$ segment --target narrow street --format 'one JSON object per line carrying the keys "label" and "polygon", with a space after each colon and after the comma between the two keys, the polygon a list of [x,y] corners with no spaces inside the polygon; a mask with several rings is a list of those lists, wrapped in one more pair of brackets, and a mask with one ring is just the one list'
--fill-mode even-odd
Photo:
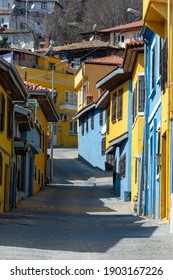
{"label": "narrow street", "polygon": [[113,191],[111,173],[98,170],[77,159],[77,149],[56,149],[54,152],[54,177],[52,183],[35,195],[25,200],[21,201],[19,207],[9,213],[0,215],[0,258],[5,260],[10,259],[24,259],[41,260],[52,259],[56,260],[85,259],[111,260],[115,259],[173,259],[173,236],[169,234],[169,224],[165,222],[157,221],[142,218],[136,216],[129,202],[124,202],[115,197]]}

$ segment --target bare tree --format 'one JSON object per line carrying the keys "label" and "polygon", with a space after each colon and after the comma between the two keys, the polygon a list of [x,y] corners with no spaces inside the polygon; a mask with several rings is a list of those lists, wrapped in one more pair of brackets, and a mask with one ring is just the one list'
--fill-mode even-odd
{"label": "bare tree", "polygon": [[91,30],[93,24],[97,24],[97,30],[112,27],[131,22],[136,20],[141,19],[141,17],[137,18],[134,16],[127,13],[127,8],[132,8],[141,11],[141,15],[142,13],[142,0],[110,0],[104,1],[106,0],[87,0],[86,7],[86,12],[84,21],[87,23],[86,28],[86,29]]}
{"label": "bare tree", "polygon": [[127,13],[127,8],[131,8],[136,9],[142,12],[142,0],[105,0],[64,0],[64,10],[56,9],[53,14],[47,15],[46,23],[47,29],[47,36],[49,36],[54,40],[57,45],[63,45],[66,41],[71,42],[77,42],[81,40],[80,33],[90,31],[92,31],[93,25],[97,26],[97,30],[111,27],[127,23],[134,21],[138,19],[134,16]]}

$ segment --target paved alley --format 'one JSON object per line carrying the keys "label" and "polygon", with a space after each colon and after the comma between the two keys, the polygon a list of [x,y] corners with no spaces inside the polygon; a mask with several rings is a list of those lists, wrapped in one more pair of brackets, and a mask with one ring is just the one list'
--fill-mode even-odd
{"label": "paved alley", "polygon": [[101,259],[105,260],[122,259],[173,259],[173,236],[169,234],[169,227],[168,223],[141,218],[135,215],[129,202],[124,202],[115,197],[113,192],[111,172],[103,172],[90,166],[77,158],[77,149],[56,149],[54,152],[54,177],[52,183],[35,195],[20,202],[19,207],[9,213],[0,215],[0,259],[57,259],[61,260],[80,259]]}

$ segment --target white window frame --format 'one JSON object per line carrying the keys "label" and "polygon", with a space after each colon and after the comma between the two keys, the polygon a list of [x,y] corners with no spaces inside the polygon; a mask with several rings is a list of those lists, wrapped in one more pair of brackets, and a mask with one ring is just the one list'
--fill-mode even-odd
{"label": "white window frame", "polygon": [[77,97],[76,92],[68,91],[67,91],[65,93],[65,103],[71,105],[77,105]]}
{"label": "white window frame", "polygon": [[73,121],[70,121],[70,135],[77,135],[77,121],[73,120],[75,121],[71,120]]}

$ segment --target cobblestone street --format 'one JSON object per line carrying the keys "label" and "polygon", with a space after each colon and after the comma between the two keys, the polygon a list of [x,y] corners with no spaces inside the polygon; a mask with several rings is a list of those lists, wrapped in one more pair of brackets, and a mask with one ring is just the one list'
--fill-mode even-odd
{"label": "cobblestone street", "polygon": [[0,243],[1,259],[68,259],[101,259],[105,260],[122,259],[173,259],[173,237],[169,232],[169,223],[137,217],[133,211],[132,206],[129,202],[123,202],[114,196],[112,185],[112,174],[109,172],[104,172],[94,168],[77,159],[77,149],[57,149],[54,153],[54,176],[52,184],[48,185],[38,193],[28,199],[21,201],[18,208],[8,213],[0,215]]}

